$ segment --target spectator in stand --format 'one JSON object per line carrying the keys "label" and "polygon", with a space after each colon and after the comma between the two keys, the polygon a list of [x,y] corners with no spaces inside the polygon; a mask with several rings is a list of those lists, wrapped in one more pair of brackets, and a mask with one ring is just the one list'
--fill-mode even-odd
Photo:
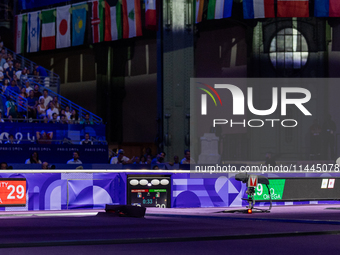
{"label": "spectator in stand", "polygon": [[52,119],[52,117],[53,113],[57,113],[55,114],[59,115],[59,111],[58,109],[54,107],[54,103],[51,101],[49,104],[49,108],[46,113],[46,114],[48,118],[48,119]]}
{"label": "spectator in stand", "polygon": [[43,119],[46,115],[46,108],[44,102],[44,98],[40,98],[39,101],[39,103],[37,107],[37,117],[41,119]]}
{"label": "spectator in stand", "polygon": [[27,98],[28,108],[28,117],[31,118],[35,119],[36,117],[36,107],[38,103],[38,99],[34,97],[34,93],[33,90],[30,90],[29,97]]}
{"label": "spectator in stand", "polygon": [[15,144],[14,139],[14,137],[11,133],[8,138],[8,141],[4,143],[7,144]]}
{"label": "spectator in stand", "polygon": [[90,141],[90,137],[89,133],[85,133],[85,139],[81,140],[80,144],[83,145],[93,145],[93,143],[91,139]]}
{"label": "spectator in stand", "polygon": [[16,76],[18,80],[20,80],[20,76],[22,72],[21,68],[21,64],[19,62],[15,62],[14,67],[14,72],[13,76]]}
{"label": "spectator in stand", "polygon": [[43,162],[42,165],[42,169],[45,170],[49,169],[49,167],[48,162]]}
{"label": "spectator in stand", "polygon": [[110,160],[110,164],[130,164],[131,162],[131,161],[128,157],[124,156],[124,151],[125,150],[121,149],[118,151],[118,155],[116,157],[112,157],[111,162]]}
{"label": "spectator in stand", "polygon": [[17,115],[17,111],[13,96],[10,96],[6,103],[7,113],[6,115],[8,119],[10,115],[11,116],[16,119]]}
{"label": "spectator in stand", "polygon": [[151,155],[147,155],[147,160],[146,164],[151,164],[152,160],[152,159]]}
{"label": "spectator in stand", "polygon": [[2,90],[3,94],[7,94],[5,93],[9,85],[9,79],[4,79],[2,87]]}
{"label": "spectator in stand", "polygon": [[61,109],[59,101],[57,96],[55,96],[53,97],[53,101],[55,108],[57,108],[60,112],[61,110]]}
{"label": "spectator in stand", "polygon": [[71,117],[70,119],[71,115],[70,108],[71,107],[67,106],[65,108],[65,115],[67,120],[71,120]]}
{"label": "spectator in stand", "polygon": [[141,164],[140,157],[138,156],[134,156],[132,159],[133,164]]}
{"label": "spectator in stand", "polygon": [[46,115],[43,119],[43,123],[45,124],[49,123],[49,120]]}
{"label": "spectator in stand", "polygon": [[28,69],[25,67],[22,71],[20,70],[16,72],[16,77],[17,75],[18,80],[20,80],[24,81],[28,79]]}
{"label": "spectator in stand", "polygon": [[148,147],[145,149],[145,154],[144,155],[147,159],[148,155],[150,155],[152,159],[152,151],[150,147]]}
{"label": "spectator in stand", "polygon": [[180,162],[179,163],[179,158],[176,154],[174,157],[174,164],[179,164]]}
{"label": "spectator in stand", "polygon": [[52,115],[52,119],[47,123],[53,124],[58,123],[58,115],[55,113],[53,113]]}
{"label": "spectator in stand", "polygon": [[9,115],[7,121],[5,122],[13,123],[14,122],[13,119],[12,115]]}
{"label": "spectator in stand", "polygon": [[9,165],[5,162],[1,162],[0,165],[0,169],[3,170],[7,170],[8,166]]}
{"label": "spectator in stand", "polygon": [[90,120],[90,116],[87,112],[85,115],[85,117],[80,123],[80,124],[91,125],[93,124],[93,121]]}
{"label": "spectator in stand", "polygon": [[42,67],[38,65],[35,66],[36,76],[42,76],[47,77],[48,75],[45,69],[45,68]]}
{"label": "spectator in stand", "polygon": [[22,88],[21,92],[18,97],[17,99],[18,111],[17,109],[18,113],[18,118],[22,118],[27,114],[26,99],[26,92],[25,88]]}
{"label": "spectator in stand", "polygon": [[9,66],[5,71],[5,77],[9,79],[13,79],[14,78],[15,70],[13,67],[13,62],[11,61],[7,64],[9,64]]}
{"label": "spectator in stand", "polygon": [[[1,50],[2,58],[6,59],[5,60],[6,62],[8,55],[7,57],[7,53],[5,49],[3,49]],[[4,62],[4,64],[5,64],[5,63]]]}
{"label": "spectator in stand", "polygon": [[190,150],[185,150],[184,155],[186,156],[181,160],[180,164],[195,164],[195,162],[190,156]]}
{"label": "spectator in stand", "polygon": [[140,164],[147,164],[146,159],[147,158],[143,155],[141,155],[140,158]]}
{"label": "spectator in stand", "polygon": [[53,99],[52,97],[48,95],[48,90],[46,89],[43,90],[43,95],[39,97],[41,98],[38,99],[43,98],[44,98],[44,103],[46,108],[47,108],[49,103],[54,100]]}
{"label": "spectator in stand", "polygon": [[12,79],[10,85],[12,86],[7,87],[7,90],[10,90],[18,94],[20,93],[20,89],[17,84],[16,80]]}
{"label": "spectator in stand", "polygon": [[25,82],[26,93],[29,95],[31,90],[32,92],[33,90],[30,86],[30,82],[28,81]]}
{"label": "spectator in stand", "polygon": [[25,164],[42,164],[41,160],[39,158],[38,152],[34,151],[30,156],[30,158],[25,161]]}
{"label": "spectator in stand", "polygon": [[63,113],[60,117],[60,123],[63,124],[68,124],[66,117]]}
{"label": "spectator in stand", "polygon": [[51,141],[53,137],[53,132],[46,133],[44,130],[40,132],[36,132],[37,142],[39,144],[51,144]]}
{"label": "spectator in stand", "polygon": [[160,164],[164,163],[164,159],[166,155],[166,154],[165,152],[161,152],[155,157],[157,158],[154,158],[151,162],[151,164]]}
{"label": "spectator in stand", "polygon": [[3,67],[6,62],[6,60],[3,55],[4,54],[0,53],[0,66]]}
{"label": "spectator in stand", "polygon": [[21,94],[26,97],[25,98],[29,97],[28,96],[26,89],[26,87],[22,87],[20,90],[20,94]]}
{"label": "spectator in stand", "polygon": [[67,164],[81,164],[83,163],[79,160],[79,156],[80,156],[78,151],[74,151],[73,154],[73,159],[72,159],[68,161],[67,160]]}
{"label": "spectator in stand", "polygon": [[4,70],[5,72],[6,70],[9,66],[9,62],[11,62],[10,58],[6,58],[6,61],[3,66]]}
{"label": "spectator in stand", "polygon": [[4,79],[4,76],[3,69],[0,65],[0,83],[2,83]]}
{"label": "spectator in stand", "polygon": [[38,100],[42,95],[42,94],[39,90],[39,85],[36,84],[34,87],[34,98],[35,96]]}
{"label": "spectator in stand", "polygon": [[77,123],[79,119],[79,117],[77,112],[74,108],[71,113],[70,119],[72,122],[73,123]]}
{"label": "spectator in stand", "polygon": [[2,111],[0,111],[0,123],[4,123],[4,120],[2,118]]}

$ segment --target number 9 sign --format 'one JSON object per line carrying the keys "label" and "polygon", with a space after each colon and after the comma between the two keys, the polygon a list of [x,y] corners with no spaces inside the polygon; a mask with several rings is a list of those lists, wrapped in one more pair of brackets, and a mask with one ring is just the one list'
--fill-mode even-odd
{"label": "number 9 sign", "polygon": [[12,206],[25,206],[26,204],[26,179],[22,178],[0,178],[0,207],[3,206],[7,207]]}

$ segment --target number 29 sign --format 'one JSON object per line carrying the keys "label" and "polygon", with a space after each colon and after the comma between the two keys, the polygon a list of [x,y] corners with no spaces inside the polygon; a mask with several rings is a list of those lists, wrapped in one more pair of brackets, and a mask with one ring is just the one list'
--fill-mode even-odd
{"label": "number 29 sign", "polygon": [[26,204],[26,179],[24,178],[0,178],[0,207],[19,206],[25,206]]}

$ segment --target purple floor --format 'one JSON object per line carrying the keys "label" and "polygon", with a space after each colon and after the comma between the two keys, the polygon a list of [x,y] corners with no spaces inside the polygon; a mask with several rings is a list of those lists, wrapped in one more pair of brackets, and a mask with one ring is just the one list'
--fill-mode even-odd
{"label": "purple floor", "polygon": [[338,252],[340,245],[340,210],[331,210],[325,209],[338,206],[320,205],[296,206],[274,207],[271,213],[243,214],[217,213],[227,208],[209,208],[173,209],[148,208],[146,218],[130,218],[114,217],[101,211],[95,216],[96,211],[85,210],[52,212],[33,212],[18,213],[8,212],[0,214],[0,251],[4,254],[131,254],[246,254],[266,254],[270,252],[277,254],[297,253],[322,254]]}

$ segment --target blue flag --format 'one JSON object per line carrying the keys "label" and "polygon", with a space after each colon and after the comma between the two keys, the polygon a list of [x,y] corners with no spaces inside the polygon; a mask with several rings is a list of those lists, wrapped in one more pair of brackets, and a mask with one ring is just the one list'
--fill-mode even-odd
{"label": "blue flag", "polygon": [[82,4],[73,5],[72,8],[72,46],[76,46],[81,45],[84,43],[85,30],[86,26],[87,8],[87,4],[86,3],[82,3]]}

